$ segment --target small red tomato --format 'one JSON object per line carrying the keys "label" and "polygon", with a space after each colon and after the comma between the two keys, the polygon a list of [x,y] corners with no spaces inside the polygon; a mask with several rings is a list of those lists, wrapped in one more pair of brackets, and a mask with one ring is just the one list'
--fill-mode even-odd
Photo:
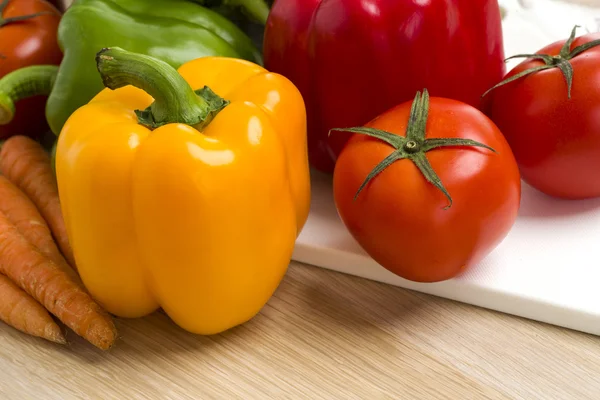
{"label": "small red tomato", "polygon": [[517,56],[528,58],[508,73],[505,79],[490,92],[491,111],[490,116],[509,142],[519,166],[523,180],[540,191],[555,197],[569,199],[582,199],[600,196],[600,100],[600,33],[586,35],[575,39],[575,28],[569,39],[551,44],[535,54]]}
{"label": "small red tomato", "polygon": [[[45,0],[0,0],[0,78],[13,71],[26,66],[47,64],[54,65],[59,65],[62,59],[62,54],[57,41],[57,32],[61,14],[56,7]],[[41,136],[48,127],[45,116],[45,110],[46,96],[36,96],[19,101],[15,105],[17,111],[13,120],[7,125],[0,126],[0,139],[17,134],[22,134],[32,136]]]}
{"label": "small red tomato", "polygon": [[491,120],[474,107],[455,100],[432,97],[425,90],[423,94],[418,93],[414,101],[401,104],[377,117],[364,127],[338,130],[355,133],[341,152],[334,171],[333,186],[335,203],[339,214],[346,227],[359,244],[376,262],[392,272],[406,279],[420,282],[434,282],[450,279],[481,260],[503,240],[515,222],[520,205],[521,187],[518,167],[506,140]]}

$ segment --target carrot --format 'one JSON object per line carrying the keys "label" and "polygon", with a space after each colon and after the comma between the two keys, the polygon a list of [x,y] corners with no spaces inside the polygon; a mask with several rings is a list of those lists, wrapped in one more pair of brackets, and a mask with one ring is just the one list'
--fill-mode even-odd
{"label": "carrot", "polygon": [[30,241],[40,252],[66,271],[75,280],[80,279],[75,272],[68,264],[57,247],[49,228],[46,222],[39,212],[37,208],[29,198],[18,188],[5,177],[0,174],[0,212],[4,213],[8,219],[26,239]]}
{"label": "carrot", "polygon": [[114,344],[117,332],[111,317],[96,303],[92,299],[89,294],[70,277],[66,272],[44,255],[32,244],[28,241],[8,219],[5,214],[0,212],[0,272],[9,278],[76,333],[97,347],[104,350],[109,349]]}
{"label": "carrot", "polygon": [[48,313],[42,306],[26,293],[18,287],[4,275],[0,275],[0,320],[24,333],[34,336],[40,337],[53,342],[66,345],[66,341],[59,327]]}
{"label": "carrot", "polygon": [[39,143],[27,136],[17,135],[6,140],[0,149],[0,172],[25,193],[36,206],[47,223],[57,244],[69,264],[76,269],[76,265],[71,247],[69,243],[58,194],[57,182],[52,170],[49,155]]}

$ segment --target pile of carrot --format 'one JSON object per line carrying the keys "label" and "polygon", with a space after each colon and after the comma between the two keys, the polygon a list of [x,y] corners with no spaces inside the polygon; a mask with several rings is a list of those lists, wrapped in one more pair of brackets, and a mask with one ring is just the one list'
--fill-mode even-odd
{"label": "pile of carrot", "polygon": [[66,344],[65,334],[58,323],[63,324],[98,348],[105,350],[113,346],[117,335],[116,328],[110,315],[99,306],[85,289],[78,275],[73,254],[68,238],[60,205],[56,179],[52,170],[49,154],[39,143],[26,136],[14,136],[3,142],[0,152],[0,320],[24,333],[46,339],[56,343]]}

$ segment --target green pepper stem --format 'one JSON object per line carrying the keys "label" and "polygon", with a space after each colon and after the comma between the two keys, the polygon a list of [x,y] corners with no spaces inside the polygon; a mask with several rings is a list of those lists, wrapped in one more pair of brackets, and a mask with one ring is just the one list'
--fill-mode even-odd
{"label": "green pepper stem", "polygon": [[153,57],[128,51],[118,47],[104,48],[96,54],[97,67],[105,86],[113,90],[129,85],[142,89],[154,98],[154,102],[145,110],[136,110],[139,123],[152,129],[171,123],[183,123],[200,130],[204,128],[221,109],[225,107],[228,103],[206,87],[196,92],[190,86],[175,68],[163,61]]}
{"label": "green pepper stem", "polygon": [[13,120],[15,112],[15,103],[22,99],[40,95],[49,95],[51,91],[58,73],[59,67],[55,65],[34,65],[15,70],[9,73],[0,79],[0,125],[5,125]]}
{"label": "green pepper stem", "polygon": [[221,7],[230,8],[241,8],[244,13],[257,22],[258,22],[265,26],[270,10],[270,8],[264,0],[191,0],[205,7],[212,8],[217,8]]}
{"label": "green pepper stem", "polygon": [[241,7],[246,14],[257,22],[261,23],[262,25],[266,25],[267,20],[269,15],[270,9],[264,0],[230,0],[231,5]]}

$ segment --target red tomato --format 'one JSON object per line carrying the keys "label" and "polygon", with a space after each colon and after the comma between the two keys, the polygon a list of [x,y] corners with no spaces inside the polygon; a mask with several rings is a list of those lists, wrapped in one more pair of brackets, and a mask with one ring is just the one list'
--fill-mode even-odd
{"label": "red tomato", "polygon": [[[508,143],[492,121],[476,108],[455,100],[432,97],[419,139],[408,141],[406,132],[413,102],[400,104],[371,121],[366,127],[384,131],[390,142],[364,134],[355,133],[342,151],[335,167],[333,181],[334,198],[339,215],[347,228],[363,249],[379,264],[403,278],[420,282],[434,282],[450,279],[481,260],[503,240],[515,222],[520,204],[521,186],[518,168]],[[393,162],[367,183],[355,199],[357,191],[373,170],[392,153],[409,157]],[[434,138],[443,138],[446,146],[431,149],[438,141]],[[495,152],[473,145],[474,143],[490,146]],[[428,182],[423,171],[429,172],[433,183]],[[443,193],[444,187],[452,201]],[[465,139],[477,142],[463,143]]]}
{"label": "red tomato", "polygon": [[[0,0],[0,78],[8,73],[25,66],[45,64],[59,65],[62,59],[62,53],[57,42],[57,31],[61,16],[56,7],[44,0]],[[40,136],[48,127],[45,117],[46,96],[37,96],[19,101],[15,105],[17,111],[13,120],[9,125],[0,126],[0,139],[17,134],[23,134],[31,136]],[[18,21],[12,18],[31,16],[33,17]],[[41,12],[48,13],[43,15],[32,16]]]}
{"label": "red tomato", "polygon": [[[569,60],[573,71],[571,95],[569,100],[567,80],[558,67],[532,73],[490,91],[491,101],[491,117],[507,139],[518,163],[523,180],[540,191],[552,196],[569,199],[600,197],[600,99],[600,46],[588,49]],[[528,58],[508,73],[506,79],[531,68],[545,65],[544,60]],[[566,41],[560,41],[541,49],[538,53],[557,57]],[[577,46],[600,39],[600,34],[596,33],[577,38],[569,47],[574,50]],[[558,57],[548,61],[559,62]]]}

